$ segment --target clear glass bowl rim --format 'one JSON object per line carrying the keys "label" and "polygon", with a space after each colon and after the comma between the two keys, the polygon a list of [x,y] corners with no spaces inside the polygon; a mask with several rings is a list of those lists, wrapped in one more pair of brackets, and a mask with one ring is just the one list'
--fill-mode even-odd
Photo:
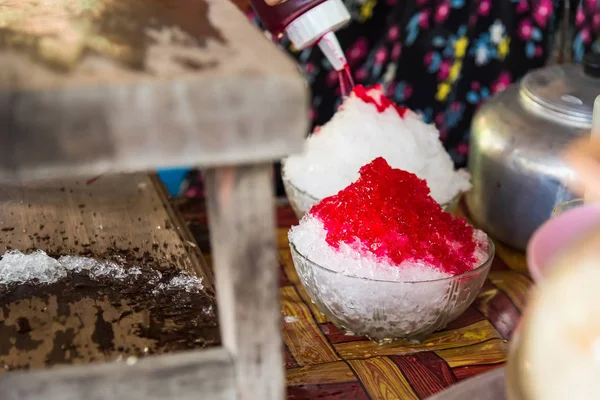
{"label": "clear glass bowl rim", "polygon": [[[286,177],[285,170],[283,167],[281,176],[283,181],[296,191],[305,196],[315,203],[316,205],[320,200],[301,189],[296,186],[291,180]],[[444,210],[451,205],[457,201],[465,193],[459,192],[449,201],[445,203],[440,205],[442,208]]]}
{"label": "clear glass bowl rim", "polygon": [[286,182],[289,186],[301,194],[307,197],[315,202],[315,203],[319,201],[317,198],[300,189],[295,185],[291,182],[291,180],[287,178],[284,169],[282,169],[282,180]]}
{"label": "clear glass bowl rim", "polygon": [[430,280],[408,281],[394,281],[374,279],[353,276],[344,274],[340,272],[329,269],[314,262],[299,251],[293,242],[289,241],[289,244],[293,251],[310,264],[320,269],[333,274],[338,274],[348,278],[373,282],[381,282],[403,284],[421,284],[426,283],[451,281],[458,278],[469,277],[467,276],[475,275],[489,266],[490,266],[495,255],[495,245],[491,238],[487,237],[488,245],[488,256],[485,261],[475,268],[469,271],[467,271],[461,274],[443,278]]}

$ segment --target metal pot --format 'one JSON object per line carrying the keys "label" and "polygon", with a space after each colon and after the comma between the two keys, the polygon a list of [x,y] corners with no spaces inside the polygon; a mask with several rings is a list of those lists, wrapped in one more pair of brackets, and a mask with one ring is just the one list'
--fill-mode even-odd
{"label": "metal pot", "polygon": [[528,241],[533,232],[550,217],[555,206],[575,197],[565,186],[564,182],[574,177],[574,173],[561,159],[561,152],[571,140],[590,133],[594,100],[600,93],[600,54],[587,54],[581,65],[567,64],[543,68],[530,72],[518,83],[512,84],[504,91],[495,95],[477,111],[473,119],[470,143],[469,167],[472,175],[473,188],[467,196],[467,204],[474,221],[489,234],[518,249],[525,249]]}

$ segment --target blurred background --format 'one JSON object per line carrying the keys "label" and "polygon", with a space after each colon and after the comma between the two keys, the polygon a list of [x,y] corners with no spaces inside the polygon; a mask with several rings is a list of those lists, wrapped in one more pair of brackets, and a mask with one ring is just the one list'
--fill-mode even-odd
{"label": "blurred background", "polygon": [[[586,53],[600,51],[597,38],[600,30],[600,0],[345,0],[352,16],[352,22],[337,33],[353,73],[355,82],[366,86],[381,83],[392,100],[421,114],[426,122],[435,123],[440,132],[440,136],[457,167],[465,167],[469,150],[470,125],[475,112],[490,96],[501,91],[533,69],[557,63],[580,62]],[[285,38],[278,45],[298,61],[312,90],[312,109],[309,117],[315,127],[330,120],[340,101],[337,75],[318,49],[308,49],[298,53]],[[178,169],[159,172],[171,194],[202,198],[204,192],[201,170]],[[244,0],[233,0],[257,28],[262,29],[248,2]],[[279,168],[276,164],[275,183],[278,195],[283,195]]]}

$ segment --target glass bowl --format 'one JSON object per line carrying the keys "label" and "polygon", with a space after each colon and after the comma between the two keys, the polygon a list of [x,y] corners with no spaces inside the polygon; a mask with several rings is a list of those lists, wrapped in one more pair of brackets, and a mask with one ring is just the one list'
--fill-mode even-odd
{"label": "glass bowl", "polygon": [[315,205],[320,200],[316,198],[298,188],[288,180],[283,172],[282,175],[282,179],[285,192],[289,202],[295,214],[299,220],[307,213],[309,212],[313,205]]}
{"label": "glass bowl", "polygon": [[435,331],[443,328],[450,322],[462,314],[472,303],[483,285],[491,266],[495,250],[493,242],[488,239],[488,259],[475,269],[457,276],[435,280],[404,282],[375,280],[345,275],[313,262],[298,251],[294,244],[290,243],[291,252],[294,265],[300,279],[311,299],[322,313],[343,332],[348,335],[365,336],[378,343],[384,343],[400,338],[421,341]]}
{"label": "glass bowl", "polygon": [[[307,213],[309,212],[313,205],[319,202],[320,200],[300,189],[292,183],[286,178],[285,174],[282,174],[282,179],[286,195],[291,206],[295,214],[299,220]],[[442,209],[446,212],[453,213],[456,209],[462,194],[459,193],[449,202],[442,205]]]}

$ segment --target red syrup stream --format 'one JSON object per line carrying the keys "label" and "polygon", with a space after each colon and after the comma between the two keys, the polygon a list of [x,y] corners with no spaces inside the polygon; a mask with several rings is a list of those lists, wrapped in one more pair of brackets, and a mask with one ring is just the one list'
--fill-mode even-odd
{"label": "red syrup stream", "polygon": [[337,72],[338,78],[340,83],[340,87],[341,95],[343,99],[347,98],[354,89],[354,82],[352,76],[351,71],[348,65],[346,64],[343,69]]}

